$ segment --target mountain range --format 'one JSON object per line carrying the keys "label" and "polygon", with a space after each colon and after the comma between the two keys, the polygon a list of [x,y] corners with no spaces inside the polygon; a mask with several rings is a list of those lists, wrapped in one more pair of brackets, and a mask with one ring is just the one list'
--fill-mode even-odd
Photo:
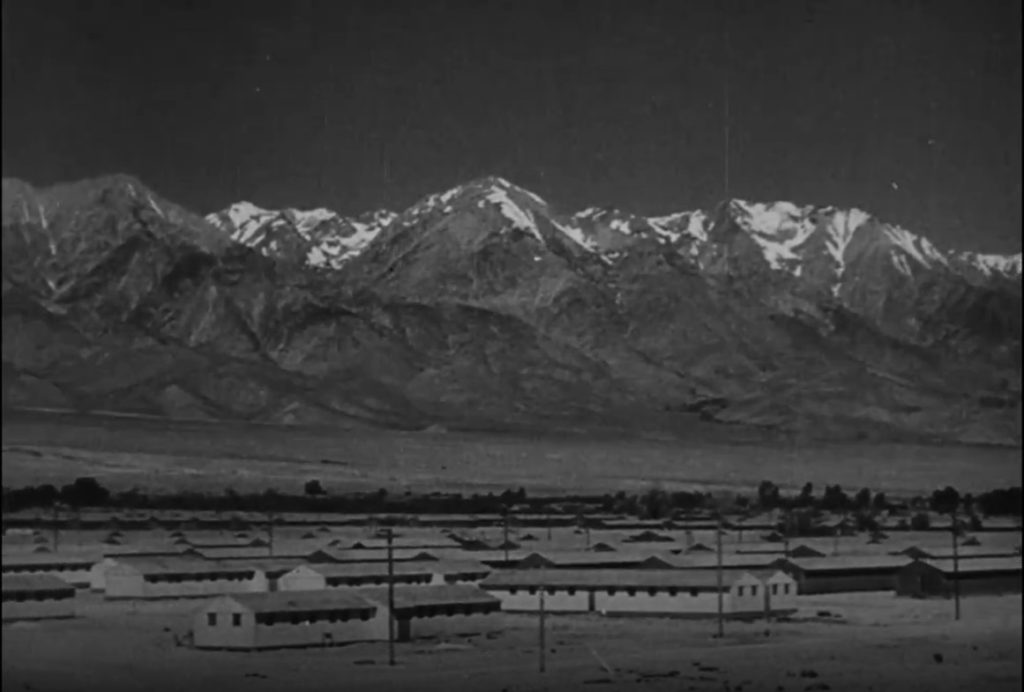
{"label": "mountain range", "polygon": [[132,176],[116,175],[42,189],[14,179],[3,180],[3,355],[5,407],[46,407],[178,417],[403,429],[486,428],[649,430],[684,436],[696,421],[741,436],[749,431],[830,439],[883,439],[1020,445],[1021,254],[1006,256],[939,249],[929,240],[858,209],[729,199],[710,209],[647,217],[608,207],[565,213],[539,196],[496,176],[475,180],[423,198],[403,212],[380,210],[352,217],[327,210],[267,210],[245,201],[204,217],[163,198]]}

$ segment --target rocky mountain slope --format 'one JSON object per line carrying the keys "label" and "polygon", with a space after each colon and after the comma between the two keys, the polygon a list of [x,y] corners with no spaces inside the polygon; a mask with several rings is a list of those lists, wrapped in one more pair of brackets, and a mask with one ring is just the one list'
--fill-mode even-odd
{"label": "rocky mountain slope", "polygon": [[684,428],[692,418],[833,438],[880,437],[1020,444],[1021,258],[941,251],[927,240],[858,210],[730,200],[712,208],[649,218],[607,208],[564,214],[537,195],[500,178],[484,178],[424,198],[402,213],[379,211],[351,218],[324,209],[269,211],[243,201],[203,219],[157,196],[134,178],[116,176],[41,190],[11,179],[3,183],[3,351],[5,404],[351,426],[514,425]]}

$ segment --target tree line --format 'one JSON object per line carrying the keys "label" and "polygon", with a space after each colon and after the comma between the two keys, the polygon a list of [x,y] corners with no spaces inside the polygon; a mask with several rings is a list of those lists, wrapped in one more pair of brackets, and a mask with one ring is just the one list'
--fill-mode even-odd
{"label": "tree line", "polygon": [[885,493],[863,488],[850,495],[838,485],[828,485],[818,494],[810,482],[795,493],[784,494],[776,483],[762,480],[753,497],[737,494],[724,497],[698,491],[669,491],[656,487],[641,493],[616,492],[599,495],[568,494],[560,496],[529,497],[524,488],[508,489],[500,493],[391,493],[385,488],[370,492],[332,492],[317,479],[308,479],[299,491],[289,493],[271,489],[258,492],[241,492],[228,488],[217,494],[188,491],[149,493],[136,488],[115,493],[92,477],[81,477],[59,488],[51,484],[3,489],[3,505],[5,512],[59,505],[75,508],[98,507],[160,510],[283,512],[458,514],[499,514],[511,511],[566,514],[600,512],[660,520],[693,512],[736,514],[778,510],[793,516],[832,513],[848,514],[867,529],[873,516],[896,509],[919,514],[926,511],[991,516],[1022,516],[1021,487],[1001,488],[973,495],[948,486],[936,490],[929,496],[918,496],[905,501],[891,501]]}

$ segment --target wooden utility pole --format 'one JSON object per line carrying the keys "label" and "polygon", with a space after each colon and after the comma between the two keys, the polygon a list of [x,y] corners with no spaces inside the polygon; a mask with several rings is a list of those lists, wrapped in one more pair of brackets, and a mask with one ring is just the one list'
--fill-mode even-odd
{"label": "wooden utility pole", "polygon": [[770,589],[771,587],[766,580],[763,585],[764,587],[764,619],[766,624],[771,622],[771,600]]}
{"label": "wooden utility pole", "polygon": [[393,531],[391,527],[387,527],[386,531],[387,549],[388,581],[388,641],[389,665],[395,666],[395,634],[394,629],[395,625],[394,594],[394,581],[393,536]]}
{"label": "wooden utility pole", "polygon": [[504,514],[503,533],[503,545],[505,566],[507,567],[509,560],[509,515],[507,507]]}
{"label": "wooden utility pole", "polygon": [[53,550],[55,553],[59,551],[59,504],[55,501],[52,507],[53,512],[52,517],[52,528],[53,536],[52,540],[53,544]]}
{"label": "wooden utility pole", "polygon": [[959,621],[961,616],[960,594],[959,573],[959,565],[956,512],[954,510],[951,514],[951,530],[952,536],[953,558],[954,599],[955,605],[955,620]]}
{"label": "wooden utility pole", "polygon": [[789,537],[792,526],[792,518],[791,514],[787,513],[784,525],[783,533],[784,555],[785,559],[789,557]]}
{"label": "wooden utility pole", "polygon": [[274,518],[272,512],[268,511],[267,514],[267,523],[268,545],[268,552],[270,556],[274,556]]}
{"label": "wooden utility pole", "polygon": [[716,572],[717,594],[717,637],[721,639],[724,635],[724,599],[723,588],[724,584],[723,573],[722,534],[722,525],[721,518],[719,515],[716,525]]}
{"label": "wooden utility pole", "polygon": [[539,671],[543,674],[546,670],[546,654],[545,627],[546,623],[545,596],[545,574],[544,567],[541,566],[539,572],[539,630],[538,634],[539,640]]}

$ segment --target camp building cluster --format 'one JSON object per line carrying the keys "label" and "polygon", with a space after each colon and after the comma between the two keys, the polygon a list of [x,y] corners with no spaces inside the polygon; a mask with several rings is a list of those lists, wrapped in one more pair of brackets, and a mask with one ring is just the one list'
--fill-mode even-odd
{"label": "camp building cluster", "polygon": [[520,518],[511,530],[503,518],[485,517],[417,518],[385,531],[370,517],[298,515],[263,525],[259,516],[236,515],[230,525],[204,526],[202,516],[94,513],[92,526],[46,527],[40,516],[5,522],[3,562],[3,621],[81,617],[79,603],[189,599],[194,613],[188,639],[195,647],[232,650],[332,645],[364,641],[407,640],[432,631],[433,622],[458,620],[471,630],[500,611],[689,618],[784,618],[801,609],[801,598],[813,594],[865,591],[887,593],[892,597],[945,597],[1021,592],[1020,527],[1009,526],[950,539],[949,533],[896,532],[863,536],[839,524],[826,536],[790,540],[775,533],[772,516],[720,525],[706,516],[655,522],[618,517],[590,517],[582,524],[552,525],[550,518]]}

